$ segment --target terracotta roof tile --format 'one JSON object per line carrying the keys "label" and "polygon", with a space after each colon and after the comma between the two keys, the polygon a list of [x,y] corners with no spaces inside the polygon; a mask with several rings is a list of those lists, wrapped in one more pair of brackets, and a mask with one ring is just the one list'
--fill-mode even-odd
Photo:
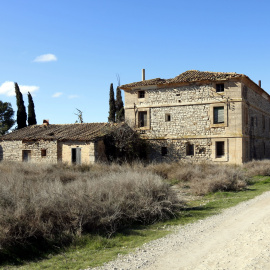
{"label": "terracotta roof tile", "polygon": [[216,72],[210,72],[206,71],[204,72],[196,70],[189,70],[171,79],[160,79],[160,78],[131,83],[120,86],[120,88],[125,89],[136,87],[152,85],[158,85],[176,83],[188,82],[209,81],[227,80],[231,78],[247,77],[246,75],[234,73]]}
{"label": "terracotta roof tile", "polygon": [[3,140],[54,140],[63,141],[67,140],[82,141],[88,141],[100,138],[101,137],[108,133],[110,127],[120,125],[122,124],[98,123],[82,123],[80,124],[51,124],[47,126],[41,125],[37,125],[29,126],[24,128],[2,136],[0,137],[0,141]]}

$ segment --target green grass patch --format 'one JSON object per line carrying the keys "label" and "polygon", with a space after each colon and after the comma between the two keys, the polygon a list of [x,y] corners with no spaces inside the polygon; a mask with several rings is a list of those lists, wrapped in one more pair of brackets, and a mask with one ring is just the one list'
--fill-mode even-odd
{"label": "green grass patch", "polygon": [[207,217],[221,212],[222,209],[231,207],[243,201],[251,199],[265,192],[270,190],[270,177],[255,177],[246,190],[237,192],[219,192],[207,195],[198,200],[192,201],[187,204],[186,208],[173,219],[163,222],[159,222],[149,226],[138,226],[131,229],[124,230],[109,238],[98,235],[86,235],[76,239],[69,247],[59,249],[56,247],[50,252],[45,252],[40,256],[38,261],[23,261],[20,259],[14,259],[14,262],[21,264],[16,266],[6,261],[0,269],[25,269],[29,270],[34,269],[83,269],[100,265],[106,262],[116,258],[118,254],[126,254],[147,242],[164,236],[172,232],[172,225],[183,225],[203,219]]}

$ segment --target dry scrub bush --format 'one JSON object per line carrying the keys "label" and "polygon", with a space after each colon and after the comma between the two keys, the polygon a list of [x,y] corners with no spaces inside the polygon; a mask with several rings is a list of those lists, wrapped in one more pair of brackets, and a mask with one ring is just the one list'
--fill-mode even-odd
{"label": "dry scrub bush", "polygon": [[246,187],[247,181],[246,183],[247,178],[246,174],[240,166],[230,165],[223,165],[207,162],[198,163],[180,162],[172,162],[174,163],[153,164],[149,165],[149,169],[153,172],[166,178],[172,180],[177,181],[182,186],[186,186],[190,188],[190,192],[197,195],[203,195],[211,192],[222,191],[237,191],[242,189]]}
{"label": "dry scrub bush", "polygon": [[4,247],[31,242],[31,239],[64,240],[75,235],[79,235],[83,232],[101,232],[109,234],[132,223],[150,223],[173,216],[174,212],[179,210],[181,205],[172,190],[162,181],[161,177],[145,171],[136,172],[134,168],[126,166],[111,166],[111,173],[106,165],[98,165],[101,176],[97,177],[97,173],[90,172],[94,167],[83,173],[74,168],[64,170],[64,165],[59,166],[53,165],[36,166],[31,164],[11,163],[1,162],[0,167],[0,246]]}
{"label": "dry scrub bush", "polygon": [[255,160],[251,162],[249,162],[244,164],[244,169],[246,170],[246,174],[250,177],[259,176],[270,176],[270,160]]}

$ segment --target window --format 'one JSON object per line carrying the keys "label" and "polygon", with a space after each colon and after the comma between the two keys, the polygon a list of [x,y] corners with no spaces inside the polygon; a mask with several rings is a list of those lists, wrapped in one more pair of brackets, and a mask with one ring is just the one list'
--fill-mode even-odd
{"label": "window", "polygon": [[254,117],[251,117],[251,127],[255,126],[254,125]]}
{"label": "window", "polygon": [[219,124],[224,123],[224,108],[223,106],[221,107],[214,107],[214,124]]}
{"label": "window", "polygon": [[224,84],[223,83],[221,84],[216,84],[216,92],[224,92]]}
{"label": "window", "polygon": [[139,113],[139,127],[146,127],[147,125],[147,113],[146,111],[142,111],[140,112]]}
{"label": "window", "polygon": [[219,158],[224,157],[225,153],[224,148],[224,141],[217,141],[216,144],[216,158]]}
{"label": "window", "polygon": [[171,121],[171,115],[169,114],[165,114],[165,121],[167,122]]}
{"label": "window", "polygon": [[166,156],[167,154],[167,147],[161,147],[161,154],[162,156]]}
{"label": "window", "polygon": [[30,162],[31,160],[31,151],[29,150],[24,150],[22,151],[23,161],[26,162]]}
{"label": "window", "polygon": [[138,91],[138,98],[145,98],[145,91]]}
{"label": "window", "polygon": [[194,154],[194,145],[189,143],[187,143],[186,146],[186,155],[189,156],[193,156]]}
{"label": "window", "polygon": [[47,153],[46,154],[46,149],[42,149],[41,152],[41,157],[46,157]]}
{"label": "window", "polygon": [[266,116],[262,115],[262,129],[265,130],[265,117]]}

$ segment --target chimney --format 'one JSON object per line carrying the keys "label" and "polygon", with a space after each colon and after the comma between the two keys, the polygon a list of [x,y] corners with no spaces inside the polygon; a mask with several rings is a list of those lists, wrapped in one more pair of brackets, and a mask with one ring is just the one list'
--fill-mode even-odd
{"label": "chimney", "polygon": [[259,87],[261,87],[261,80],[259,80],[258,83]]}
{"label": "chimney", "polygon": [[146,80],[145,79],[145,69],[142,69],[142,81]]}
{"label": "chimney", "polygon": [[43,126],[48,126],[49,124],[49,120],[47,119],[48,120],[43,120]]}

